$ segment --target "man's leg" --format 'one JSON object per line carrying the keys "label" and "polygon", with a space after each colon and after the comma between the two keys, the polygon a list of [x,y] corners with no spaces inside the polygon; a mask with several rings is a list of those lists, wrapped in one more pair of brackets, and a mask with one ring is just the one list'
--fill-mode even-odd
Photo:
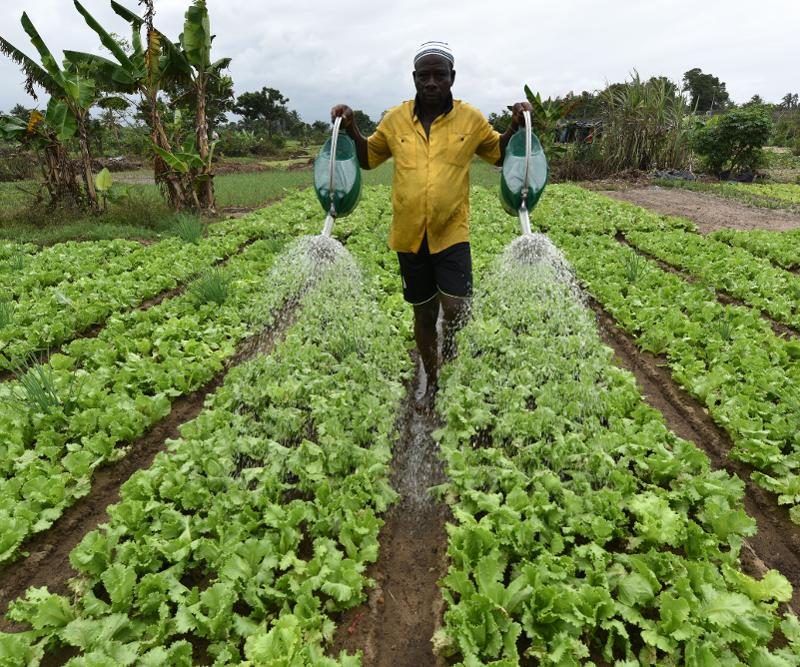
{"label": "man's leg", "polygon": [[426,386],[426,398],[431,398],[435,393],[438,381],[438,344],[436,326],[439,309],[439,297],[435,295],[424,304],[414,305],[414,326],[415,338],[427,379]]}
{"label": "man's leg", "polygon": [[439,298],[442,307],[443,317],[443,328],[442,357],[444,362],[450,361],[455,357],[456,353],[455,335],[459,329],[465,325],[469,317],[470,311],[470,298],[452,296],[440,293]]}

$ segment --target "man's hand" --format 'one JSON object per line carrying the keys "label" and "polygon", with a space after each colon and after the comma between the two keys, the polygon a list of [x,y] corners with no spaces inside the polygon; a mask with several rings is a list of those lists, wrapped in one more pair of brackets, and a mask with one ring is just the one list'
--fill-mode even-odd
{"label": "man's hand", "polygon": [[526,110],[532,112],[532,107],[530,103],[526,101],[515,103],[512,108],[512,112],[511,131],[514,132],[521,127],[524,127],[524,118],[523,111]]}
{"label": "man's hand", "polygon": [[341,127],[355,143],[360,166],[364,169],[369,169],[368,152],[368,141],[361,133],[357,125],[354,120],[354,112],[349,106],[342,104],[338,104],[331,108],[331,122],[333,123],[337,117],[342,117]]}
{"label": "man's hand", "polygon": [[334,106],[331,110],[331,122],[333,123],[336,117],[341,117],[342,121],[341,125],[344,130],[351,130],[353,126],[354,118],[353,110],[348,106],[343,104],[339,104]]}

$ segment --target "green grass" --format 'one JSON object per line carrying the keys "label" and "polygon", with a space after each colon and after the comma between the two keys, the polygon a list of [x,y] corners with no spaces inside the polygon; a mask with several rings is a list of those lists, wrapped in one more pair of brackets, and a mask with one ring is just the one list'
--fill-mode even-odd
{"label": "green grass", "polygon": [[[174,232],[174,217],[154,184],[119,184],[119,174],[116,188],[129,193],[118,201],[109,203],[106,212],[96,216],[83,211],[65,210],[51,211],[36,203],[35,182],[11,183],[0,183],[0,238],[46,245],[73,239],[92,240],[123,238],[154,240]],[[289,171],[273,169],[261,172],[219,175],[214,179],[218,208],[223,216],[229,208],[260,208],[284,196],[287,192],[312,185],[313,175],[310,169]],[[499,173],[496,168],[476,158],[471,166],[471,183],[495,189],[499,182]],[[361,172],[364,185],[391,185],[394,164],[388,162],[375,169]],[[150,171],[125,173],[127,179],[149,179]]]}
{"label": "green grass", "polygon": [[279,170],[270,170],[261,172],[234,174],[228,174],[215,177],[215,190],[218,208],[239,207],[255,208],[266,205],[272,201],[283,196],[287,191],[312,185],[312,173],[308,170],[289,171]]}

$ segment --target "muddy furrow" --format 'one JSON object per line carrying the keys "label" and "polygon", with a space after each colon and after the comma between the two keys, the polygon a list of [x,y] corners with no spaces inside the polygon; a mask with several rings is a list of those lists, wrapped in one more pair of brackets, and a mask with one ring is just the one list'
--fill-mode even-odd
{"label": "muddy furrow", "polygon": [[450,515],[446,505],[433,499],[427,492],[428,487],[444,482],[445,476],[431,433],[438,425],[434,416],[415,409],[415,395],[421,395],[424,375],[419,364],[418,372],[409,387],[408,397],[401,411],[398,427],[399,437],[394,449],[392,485],[401,497],[390,511],[379,537],[380,551],[378,560],[366,573],[377,582],[366,603],[345,613],[339,621],[331,655],[337,655],[343,649],[351,653],[362,650],[364,667],[433,667],[445,664],[433,654],[431,639],[442,622],[444,604],[437,582],[447,573],[447,539],[445,524]]}
{"label": "muddy furrow", "polygon": [[98,468],[93,475],[91,491],[64,512],[49,529],[32,536],[21,548],[30,555],[0,568],[0,631],[17,631],[22,629],[3,618],[10,602],[23,595],[30,586],[47,586],[52,593],[67,593],[67,581],[76,574],[69,563],[69,554],[86,534],[108,519],[107,506],[120,501],[120,486],[138,470],[149,467],[158,453],[165,450],[166,440],[178,438],[181,425],[195,418],[201,412],[206,398],[220,386],[229,370],[259,354],[269,354],[294,321],[296,303],[281,310],[276,317],[277,325],[270,327],[240,343],[235,354],[226,361],[224,369],[200,389],[173,402],[171,412],[139,439],[126,445],[128,453],[122,460]]}
{"label": "muddy furrow", "polygon": [[[95,338],[103,331],[107,322],[111,317],[138,310],[145,311],[154,307],[169,299],[179,296],[185,292],[191,282],[197,276],[192,276],[184,282],[173,288],[167,289],[155,295],[128,309],[123,309],[112,313],[102,321],[94,324],[87,329],[78,332],[55,348],[50,350],[33,353],[36,364],[47,364],[53,355],[62,353],[67,346],[75,340]],[[224,265],[234,257],[240,254],[259,239],[254,238],[246,241],[233,252],[209,265],[209,268],[216,268]],[[17,376],[18,371],[12,370],[1,370],[0,375],[0,382],[10,381]]]}
{"label": "muddy furrow", "polygon": [[[728,306],[737,306],[748,309],[755,309],[759,311],[761,317],[772,329],[776,336],[783,338],[795,338],[800,337],[800,331],[788,325],[774,320],[770,314],[764,310],[750,304],[721,290],[714,288],[716,299],[722,304]],[[656,263],[663,271],[674,274],[690,284],[704,284],[703,279],[696,276],[681,268],[671,264],[634,245],[627,240],[623,233],[619,232],[615,239],[641,256]]]}
{"label": "muddy furrow", "polygon": [[786,508],[778,505],[777,496],[761,488],[750,480],[751,467],[728,457],[733,446],[728,434],[715,424],[700,402],[694,399],[673,380],[665,358],[640,350],[631,337],[619,328],[614,320],[595,299],[589,300],[596,313],[604,342],[614,350],[617,364],[633,373],[647,402],[662,413],[669,429],[684,439],[690,440],[705,451],[714,469],[723,469],[745,481],[744,505],[747,513],[757,521],[758,533],[746,541],[741,560],[746,572],[759,578],[767,568],[779,570],[793,585],[792,609],[800,613],[800,528],[792,522]]}

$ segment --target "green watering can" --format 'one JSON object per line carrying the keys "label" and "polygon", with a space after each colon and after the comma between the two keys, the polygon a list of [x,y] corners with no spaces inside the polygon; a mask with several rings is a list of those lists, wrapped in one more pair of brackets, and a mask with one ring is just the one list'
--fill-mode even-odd
{"label": "green watering can", "polygon": [[503,206],[507,213],[519,216],[522,235],[531,235],[529,212],[535,207],[544,190],[548,179],[548,169],[547,160],[540,142],[532,131],[530,111],[524,109],[525,130],[519,129],[512,137],[506,147],[501,176],[500,193]]}
{"label": "green watering can", "polygon": [[334,122],[332,135],[323,146],[314,163],[314,186],[318,200],[327,214],[321,235],[330,236],[333,224],[337,217],[344,217],[354,210],[360,198],[361,190],[361,176],[355,143],[349,137],[338,135],[342,119],[338,116]]}

